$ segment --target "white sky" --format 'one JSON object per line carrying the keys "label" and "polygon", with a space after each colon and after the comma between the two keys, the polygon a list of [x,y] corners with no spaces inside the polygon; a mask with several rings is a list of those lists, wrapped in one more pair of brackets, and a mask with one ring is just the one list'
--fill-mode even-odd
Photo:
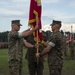
{"label": "white sky", "polygon": [[[62,26],[60,30],[63,30],[65,32],[69,31],[70,32],[75,32],[75,24],[62,24]],[[42,29],[45,31],[50,30],[51,32],[51,27],[48,23],[48,25],[44,25],[44,27]]]}
{"label": "white sky", "polygon": [[[53,19],[56,20],[61,20],[64,25],[64,28],[62,28],[66,31],[70,30],[70,27],[71,25],[75,25],[75,0],[42,0],[42,20],[41,18],[42,22],[42,27],[43,29],[46,25],[51,24],[51,23]],[[22,23],[23,25],[20,31],[22,31],[28,28],[29,11],[30,1],[31,0],[0,0],[0,32],[4,31],[8,31],[11,30],[11,20],[18,19],[22,20],[21,21],[21,25]],[[74,27],[75,28],[74,26],[73,26],[73,30],[75,31]]]}

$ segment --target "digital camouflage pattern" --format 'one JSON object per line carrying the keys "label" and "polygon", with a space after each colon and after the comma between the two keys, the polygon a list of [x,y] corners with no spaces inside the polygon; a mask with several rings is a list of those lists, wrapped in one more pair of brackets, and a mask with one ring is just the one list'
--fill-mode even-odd
{"label": "digital camouflage pattern", "polygon": [[74,51],[75,43],[74,41],[70,41],[69,43],[69,47],[73,49]]}
{"label": "digital camouflage pattern", "polygon": [[74,56],[75,44],[74,40],[72,40],[69,42],[70,54],[72,59],[74,59]]}
{"label": "digital camouflage pattern", "polygon": [[67,38],[65,36],[63,39],[63,55],[66,56],[67,56],[68,46]]}
{"label": "digital camouflage pattern", "polygon": [[21,75],[22,63],[23,49],[23,38],[19,37],[18,34],[19,36],[18,32],[14,31],[10,31],[8,35],[8,55],[9,67],[10,75]]}
{"label": "digital camouflage pattern", "polygon": [[50,37],[49,42],[53,42],[55,45],[56,46],[52,48],[52,49],[48,54],[48,63],[49,67],[50,75],[61,75],[61,72],[63,64],[63,60],[62,47],[63,40],[62,39],[62,34],[59,32],[53,32],[51,36]]}
{"label": "digital camouflage pattern", "polygon": [[[43,63],[43,59],[41,58],[38,59],[38,65],[37,63],[37,59],[35,53],[36,55],[36,48],[27,48],[26,58],[28,61],[28,63],[29,75],[37,75],[35,74],[39,75],[43,75],[43,70],[44,66]],[[28,37],[27,37],[26,41],[34,45],[36,42],[35,43],[34,38],[33,34],[31,35]],[[39,52],[40,52],[44,49],[43,48],[40,44]]]}

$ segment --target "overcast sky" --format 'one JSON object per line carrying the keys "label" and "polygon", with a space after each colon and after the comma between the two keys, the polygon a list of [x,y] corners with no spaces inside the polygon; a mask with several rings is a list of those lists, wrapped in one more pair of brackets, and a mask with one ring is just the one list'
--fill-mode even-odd
{"label": "overcast sky", "polygon": [[[56,20],[61,20],[64,25],[64,27],[69,24],[70,25],[75,24],[75,0],[42,0],[42,28],[46,26],[47,25],[51,24],[53,19]],[[10,31],[11,29],[11,20],[19,19],[21,20],[21,24],[23,24],[23,26],[22,26],[20,31],[22,31],[28,28],[29,11],[30,4],[30,0],[0,0],[0,32],[5,31]],[[66,28],[63,30],[67,30]],[[69,26],[68,28],[70,28]]]}

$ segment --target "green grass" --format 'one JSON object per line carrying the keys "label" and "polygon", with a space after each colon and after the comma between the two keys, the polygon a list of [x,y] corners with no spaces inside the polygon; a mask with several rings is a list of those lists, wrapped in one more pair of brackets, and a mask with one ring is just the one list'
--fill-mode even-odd
{"label": "green grass", "polygon": [[1,50],[0,48],[0,75],[5,75],[3,74],[8,75],[8,58],[7,53],[7,49],[3,49]]}
{"label": "green grass", "polygon": [[[9,72],[8,67],[8,53],[7,49],[0,49],[0,75],[8,75],[8,70]],[[70,58],[70,54],[68,50],[68,56],[66,58],[65,56],[64,63],[62,71],[62,75],[75,75],[75,60],[71,60]],[[24,52],[23,56],[24,54],[23,59],[23,75],[30,75],[28,74],[28,70],[27,61],[25,59],[25,54],[26,50],[25,48],[23,54]],[[48,67],[47,62],[44,62],[44,75],[49,75]]]}

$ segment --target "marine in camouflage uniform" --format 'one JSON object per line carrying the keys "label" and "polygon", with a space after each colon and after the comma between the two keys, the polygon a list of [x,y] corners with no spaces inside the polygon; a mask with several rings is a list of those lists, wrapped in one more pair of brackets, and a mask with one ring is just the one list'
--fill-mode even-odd
{"label": "marine in camouflage uniform", "polygon": [[[27,50],[26,57],[25,57],[28,61],[28,65],[29,75],[43,75],[44,64],[43,63],[43,58],[38,59],[38,63],[37,64],[37,59],[35,55],[36,51],[37,51],[36,48],[27,48]],[[33,34],[31,35],[28,37],[27,37],[26,41],[32,44],[33,44],[37,43],[34,41],[34,38]],[[40,44],[39,52],[42,52],[43,48],[42,44],[41,46]]]}
{"label": "marine in camouflage uniform", "polygon": [[[35,31],[37,28],[34,28],[34,30],[28,30],[30,31],[26,30],[28,31],[24,31],[21,33],[18,32],[20,28],[21,24],[20,25],[20,20],[13,20],[11,24],[12,24],[11,27],[12,25],[12,30],[9,32],[8,37],[8,55],[9,67],[9,71],[10,75],[22,75],[22,63],[23,49],[23,42],[25,45],[26,42],[23,37],[25,37],[31,34],[31,32]],[[34,47],[34,46],[30,44],[29,43],[30,47]],[[28,43],[27,42],[27,44],[28,44]]]}
{"label": "marine in camouflage uniform", "polygon": [[23,49],[23,39],[18,36],[18,32],[14,31],[11,31],[8,35],[8,40],[9,44],[8,49],[9,47],[8,51],[9,59],[8,58],[9,62],[9,65],[10,75],[21,75],[22,67],[22,63]]}
{"label": "marine in camouflage uniform", "polygon": [[67,46],[67,40],[65,36],[63,38],[63,43],[62,47],[63,55],[66,56],[67,56],[67,49],[68,51]]}
{"label": "marine in camouflage uniform", "polygon": [[50,38],[50,42],[51,42],[55,43],[55,47],[53,48],[52,48],[51,52],[48,53],[48,63],[49,67],[50,75],[61,75],[61,72],[63,64],[63,56],[61,48],[62,46],[62,34],[61,36],[60,32],[57,32],[53,33],[53,34]]}
{"label": "marine in camouflage uniform", "polygon": [[74,59],[74,55],[75,43],[73,39],[72,38],[70,42],[69,40],[69,45],[70,51],[71,59]]}
{"label": "marine in camouflage uniform", "polygon": [[44,52],[36,54],[36,57],[40,57],[39,56],[41,57],[46,54],[48,53],[48,62],[50,75],[61,75],[61,72],[63,64],[63,59],[62,48],[62,44],[63,38],[61,32],[59,30],[61,26],[61,21],[55,21],[54,19],[52,25],[51,23],[53,33],[51,34],[48,44],[44,44],[47,46],[43,51]]}

